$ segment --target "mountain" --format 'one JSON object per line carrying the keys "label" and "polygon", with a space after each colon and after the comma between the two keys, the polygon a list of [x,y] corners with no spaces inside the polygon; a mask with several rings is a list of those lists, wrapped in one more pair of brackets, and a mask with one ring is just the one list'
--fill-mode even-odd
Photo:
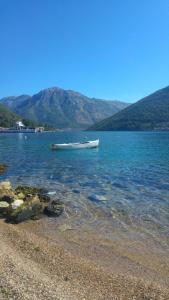
{"label": "mountain", "polygon": [[0,105],[0,127],[10,127],[14,126],[15,122],[19,119],[21,119],[16,114],[12,112],[1,104]]}
{"label": "mountain", "polygon": [[103,100],[92,98],[87,97],[77,92],[70,90],[64,90],[56,87],[43,90],[36,94],[31,97],[26,95],[21,96],[17,97],[8,97],[1,99],[1,103],[6,106],[10,108],[11,110],[25,118],[27,118],[36,121],[37,123],[48,124],[55,127],[60,128],[86,128],[95,123],[103,119],[112,115],[122,109],[129,105],[119,101],[111,101]]}
{"label": "mountain", "polygon": [[20,105],[26,100],[30,98],[32,98],[28,95],[22,95],[17,97],[13,96],[5,97],[1,99],[1,103],[4,103],[2,104],[6,106],[10,109],[16,109],[17,106]]}
{"label": "mountain", "polygon": [[114,115],[99,122],[89,128],[89,130],[119,130],[123,131],[132,130],[169,130],[169,86],[159,90],[124,109]]}

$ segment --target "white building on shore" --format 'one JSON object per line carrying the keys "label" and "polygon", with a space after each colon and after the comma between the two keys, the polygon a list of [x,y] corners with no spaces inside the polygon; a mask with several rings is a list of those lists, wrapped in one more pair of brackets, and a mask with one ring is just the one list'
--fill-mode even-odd
{"label": "white building on shore", "polygon": [[17,121],[16,124],[16,129],[20,130],[26,128],[26,126],[21,122],[23,121]]}

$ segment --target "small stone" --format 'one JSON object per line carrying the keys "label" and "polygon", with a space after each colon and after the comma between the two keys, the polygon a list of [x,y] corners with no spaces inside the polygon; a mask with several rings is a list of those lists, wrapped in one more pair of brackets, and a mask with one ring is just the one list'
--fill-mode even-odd
{"label": "small stone", "polygon": [[68,230],[73,230],[73,229],[70,225],[66,224],[63,224],[59,226],[59,230],[62,232],[64,232]]}
{"label": "small stone", "polygon": [[21,192],[17,194],[17,198],[20,199],[24,199],[25,198],[25,194]]}
{"label": "small stone", "polygon": [[0,201],[0,217],[1,217],[5,216],[7,212],[9,207],[9,203],[4,201]]}
{"label": "small stone", "polygon": [[69,280],[68,276],[65,276],[64,279],[64,281],[69,281]]}
{"label": "small stone", "polygon": [[8,181],[2,181],[0,184],[0,189],[9,190],[13,189],[12,188],[11,183]]}
{"label": "small stone", "polygon": [[5,201],[9,203],[13,202],[13,201],[15,197],[15,195],[10,182],[8,181],[2,181],[4,182],[0,182],[0,199],[1,201]]}
{"label": "small stone", "polygon": [[11,205],[12,209],[16,209],[24,203],[24,201],[20,199],[18,199],[14,200],[14,201]]}
{"label": "small stone", "polygon": [[78,189],[73,189],[73,192],[77,194],[81,193],[80,192],[80,190]]}
{"label": "small stone", "polygon": [[56,191],[52,191],[47,193],[49,195],[55,195],[56,193]]}

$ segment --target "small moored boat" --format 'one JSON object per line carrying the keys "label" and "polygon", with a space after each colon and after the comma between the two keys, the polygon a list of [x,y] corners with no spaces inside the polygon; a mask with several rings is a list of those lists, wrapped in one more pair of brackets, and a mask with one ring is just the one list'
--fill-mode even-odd
{"label": "small moored boat", "polygon": [[76,149],[93,148],[95,148],[99,146],[99,139],[92,141],[88,141],[77,143],[70,143],[56,144],[52,144],[51,147],[52,150],[59,150]]}

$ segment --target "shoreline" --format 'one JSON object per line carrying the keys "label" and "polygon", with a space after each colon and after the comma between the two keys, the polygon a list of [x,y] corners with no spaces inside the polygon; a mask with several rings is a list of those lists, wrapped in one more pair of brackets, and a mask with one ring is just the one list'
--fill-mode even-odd
{"label": "shoreline", "polygon": [[[103,299],[107,300],[112,299],[124,300],[133,299],[152,299],[158,300],[169,299],[169,290],[160,281],[148,280],[146,276],[142,277],[146,268],[140,261],[140,265],[135,262],[129,263],[132,259],[123,254],[115,247],[111,251],[108,245],[109,251],[113,254],[114,260],[111,270],[105,267],[105,265],[100,263],[102,258],[96,252],[100,250],[93,247],[93,253],[96,259],[90,256],[85,250],[93,237],[89,232],[84,238],[84,242],[82,244],[74,231],[66,231],[63,236],[56,231],[56,238],[55,242],[49,235],[43,233],[44,229],[47,225],[43,219],[35,222],[31,221],[15,225],[7,224],[0,220],[0,236],[1,242],[0,265],[1,269],[0,284],[0,288],[3,299],[60,299],[68,300],[95,299]],[[131,276],[130,268],[135,270],[137,266],[142,279],[137,276]],[[73,236],[74,242],[64,236],[68,234]],[[102,243],[102,250],[106,249]],[[107,256],[109,252],[102,252]],[[119,267],[120,272],[116,271]],[[116,269],[115,266],[115,258],[116,260]],[[150,274],[153,271],[149,270]],[[78,244],[78,247],[74,246]]]}

